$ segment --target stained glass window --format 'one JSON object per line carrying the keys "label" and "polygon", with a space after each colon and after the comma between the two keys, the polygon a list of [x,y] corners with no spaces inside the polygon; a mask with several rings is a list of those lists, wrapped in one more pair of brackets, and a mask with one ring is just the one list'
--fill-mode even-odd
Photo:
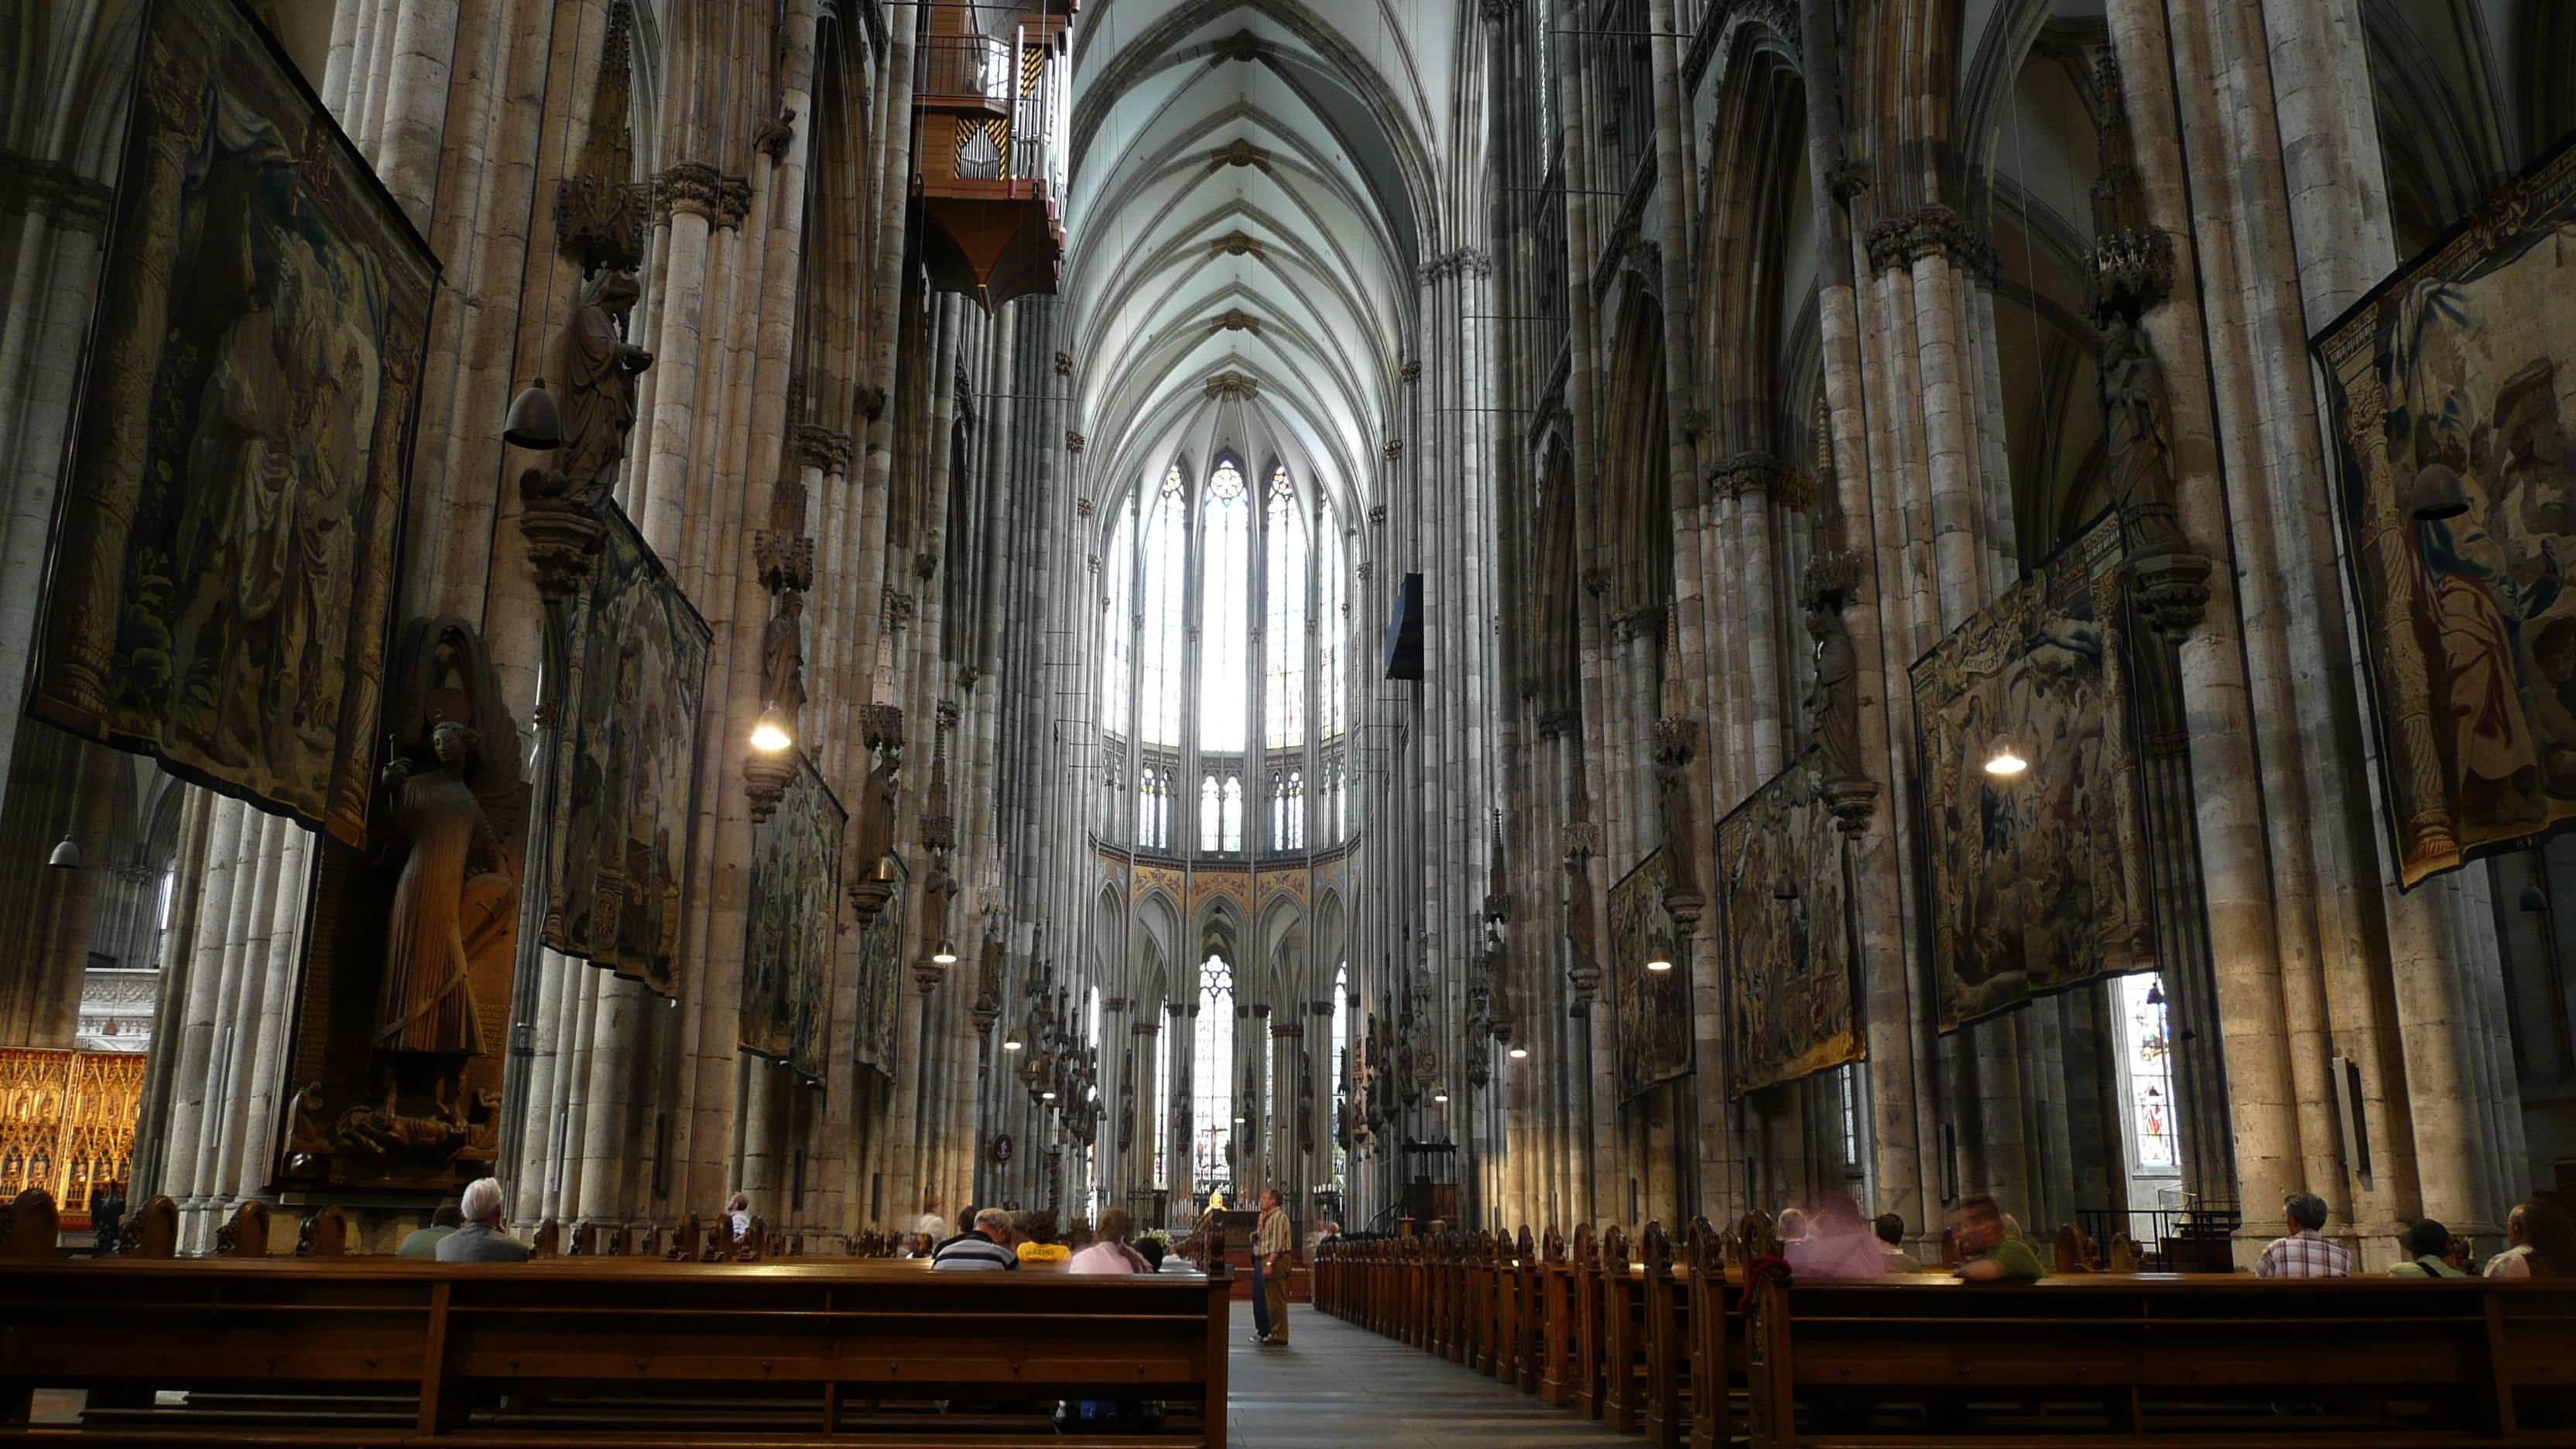
{"label": "stained glass window", "polygon": [[1239,751],[1245,748],[1252,507],[1241,471],[1233,461],[1225,460],[1211,473],[1204,501],[1200,608],[1199,612],[1202,666],[1199,695],[1199,746],[1207,751]]}
{"label": "stained glass window", "polygon": [[1135,627],[1133,617],[1134,533],[1135,499],[1131,496],[1121,509],[1104,562],[1102,717],[1105,729],[1121,738],[1129,736],[1130,679]]}
{"label": "stained glass window", "polygon": [[[1280,463],[1256,491],[1238,458],[1221,453],[1203,476],[1178,462],[1167,465],[1157,484],[1121,502],[1102,539],[1100,693],[1105,788],[1120,789],[1119,772],[1106,762],[1125,758],[1133,768],[1135,843],[1140,849],[1194,853],[1300,850],[1345,838],[1347,817],[1338,800],[1347,712],[1347,560],[1342,529],[1330,509]],[[1309,771],[1321,798],[1312,817],[1305,810]],[[1183,767],[1202,778],[1191,791]]]}
{"label": "stained glass window", "polygon": [[1232,1085],[1234,984],[1230,965],[1220,956],[1211,954],[1202,965],[1194,1067],[1194,1195],[1232,1184],[1234,1102]]}
{"label": "stained glass window", "polygon": [[2179,1169],[2169,1019],[2166,1000],[2159,973],[2141,973],[2118,978],[2117,982],[2128,1098],[2128,1132],[2133,1160],[2142,1173],[2172,1172]]}
{"label": "stained glass window", "polygon": [[1184,670],[1183,641],[1183,609],[1187,578],[1187,537],[1186,510],[1180,470],[1175,464],[1166,475],[1145,535],[1140,653],[1143,667],[1138,733],[1144,743],[1169,746],[1180,745]]}
{"label": "stained glass window", "polygon": [[1294,491],[1284,466],[1274,471],[1265,518],[1265,668],[1264,691],[1266,746],[1271,749],[1293,748],[1303,744],[1305,717],[1305,671],[1308,586],[1305,543]]}

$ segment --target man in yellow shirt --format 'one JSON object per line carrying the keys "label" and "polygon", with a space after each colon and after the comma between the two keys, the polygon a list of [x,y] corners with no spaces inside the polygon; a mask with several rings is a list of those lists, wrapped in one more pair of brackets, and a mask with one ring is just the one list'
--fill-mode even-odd
{"label": "man in yellow shirt", "polygon": [[1293,1246],[1293,1231],[1276,1190],[1267,1190],[1260,1197],[1260,1213],[1253,1241],[1253,1254],[1261,1275],[1260,1285],[1268,1332],[1257,1341],[1277,1347],[1288,1344],[1288,1284]]}

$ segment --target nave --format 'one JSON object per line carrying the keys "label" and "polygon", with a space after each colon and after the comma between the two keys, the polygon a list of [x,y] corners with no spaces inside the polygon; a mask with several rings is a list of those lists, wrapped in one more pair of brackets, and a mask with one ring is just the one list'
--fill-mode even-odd
{"label": "nave", "polygon": [[[2393,1324],[2362,1362],[2443,1393],[2346,1417],[2430,1432],[2551,1434],[2550,1322],[2576,1254],[2576,4],[2560,0],[0,0],[0,1241],[54,1296],[8,1300],[0,1418],[85,1388],[80,1434],[265,1432],[310,1411],[440,1437],[627,1435],[666,1409],[706,1436],[1054,1435],[1051,1404],[1164,1404],[1163,1439],[1224,1438],[1234,1301],[1308,1305],[1354,1263],[1451,1314],[1590,1281],[1561,1321],[1611,1401],[1612,1348],[1691,1253],[1749,1303],[1776,1256],[1792,1350],[1802,1304],[2105,1303],[2101,1321],[2188,1304],[2181,1373],[2230,1360],[2221,1304],[2368,1302]],[[137,1367],[116,1303],[283,1297],[257,1331],[210,1330]],[[596,1361],[530,1390],[481,1334],[580,1304]],[[1794,1377],[1726,1400],[1773,1441],[1837,1432],[1844,1407]],[[328,1335],[273,1354],[333,1294],[372,1295],[403,1371]],[[958,1331],[880,1371],[820,1328],[914,1313]],[[710,1340],[784,1322],[774,1355],[688,1356],[640,1327],[669,1312]],[[1014,1297],[961,1271],[1088,1306],[1016,1335]],[[1812,1284],[1901,1259],[1938,1284]],[[1131,1317],[1155,1349],[1082,1356]],[[1974,1441],[1943,1405],[1902,1431]],[[1035,1355],[1057,1393],[1001,1392]]]}

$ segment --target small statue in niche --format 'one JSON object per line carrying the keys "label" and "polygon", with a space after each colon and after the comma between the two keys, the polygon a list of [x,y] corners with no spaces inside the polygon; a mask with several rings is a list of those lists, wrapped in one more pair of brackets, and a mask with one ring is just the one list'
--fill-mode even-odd
{"label": "small statue in niche", "polygon": [[1827,780],[1861,775],[1858,733],[1858,664],[1853,642],[1844,621],[1840,594],[1819,589],[1809,591],[1807,629],[1815,642],[1814,681],[1808,701],[1816,740]]}
{"label": "small statue in niche", "polygon": [[506,983],[515,933],[518,887],[506,842],[516,839],[527,791],[519,776],[516,728],[501,704],[497,675],[477,633],[458,616],[417,620],[406,630],[385,718],[396,726],[381,782],[379,849],[400,868],[387,921],[385,966],[373,1040],[379,1052],[494,1055],[500,1044],[487,1040],[475,975]]}
{"label": "small statue in niche", "polygon": [[585,282],[574,321],[563,340],[561,374],[565,384],[559,469],[574,496],[586,504],[597,505],[614,483],[636,415],[636,377],[653,363],[649,351],[625,340],[626,323],[641,289],[632,273],[602,270]]}
{"label": "small statue in niche", "polygon": [[794,720],[808,697],[802,679],[801,630],[802,593],[791,589],[779,592],[777,613],[766,624],[763,645],[763,677],[766,699]]}

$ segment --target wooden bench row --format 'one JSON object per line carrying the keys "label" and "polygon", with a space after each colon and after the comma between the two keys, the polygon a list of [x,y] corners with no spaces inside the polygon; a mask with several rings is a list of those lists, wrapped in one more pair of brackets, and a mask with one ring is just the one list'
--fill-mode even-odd
{"label": "wooden bench row", "polygon": [[[555,1219],[546,1219],[532,1236],[532,1257],[628,1257],[677,1262],[754,1262],[807,1256],[807,1240],[801,1229],[772,1235],[756,1216],[745,1234],[733,1236],[729,1217],[721,1213],[705,1228],[694,1211],[686,1214],[666,1242],[661,1223],[607,1227],[593,1223],[579,1224],[568,1237]],[[0,1259],[55,1256],[60,1221],[49,1192],[31,1188],[0,1210]],[[177,1250],[177,1206],[168,1196],[155,1196],[126,1218],[113,1257],[172,1258]],[[272,1252],[273,1214],[267,1203],[253,1199],[242,1201],[216,1234],[214,1256],[256,1258]],[[294,1251],[296,1257],[339,1257],[350,1253],[349,1222],[341,1207],[326,1206],[301,1219]],[[843,1257],[894,1258],[905,1241],[900,1235],[868,1232],[846,1238]]]}
{"label": "wooden bench row", "polygon": [[1314,1267],[1318,1308],[1509,1383],[1665,1449],[1720,1449],[1742,1435],[1757,1449],[1849,1444],[1982,1443],[2010,1433],[2015,1443],[2292,1442],[2454,1443],[2506,1439],[2576,1445],[2576,1288],[2550,1280],[2268,1280],[2248,1276],[2088,1273],[2019,1284],[1968,1284],[1944,1274],[1857,1281],[1792,1280],[1759,1218],[1732,1236],[1695,1223],[1678,1246],[1651,1223],[1631,1246],[1621,1230],[1468,1235],[1327,1244]]}

